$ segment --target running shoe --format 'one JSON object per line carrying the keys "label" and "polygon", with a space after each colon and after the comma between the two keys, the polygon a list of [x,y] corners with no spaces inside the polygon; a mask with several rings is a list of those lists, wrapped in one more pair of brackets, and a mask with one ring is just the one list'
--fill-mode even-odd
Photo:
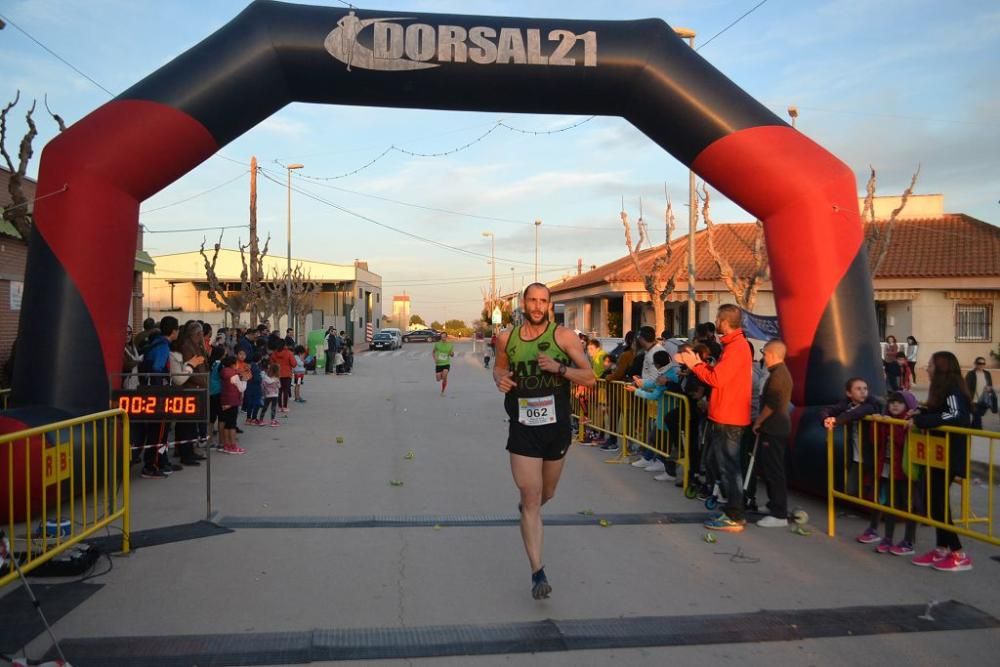
{"label": "running shoe", "polygon": [[620,451],[620,446],[616,443],[607,443],[600,446],[600,450],[608,452],[616,452]]}
{"label": "running shoe", "polygon": [[280,422],[276,419],[272,419],[270,423],[271,428],[272,427],[276,427],[280,426]]}
{"label": "running shoe", "polygon": [[[265,427],[269,425],[265,418],[260,420],[259,419],[257,425],[263,427]],[[271,420],[274,421],[276,420]]]}
{"label": "running shoe", "polygon": [[964,551],[951,551],[944,559],[937,561],[932,564],[933,569],[944,572],[957,572],[972,570],[972,559],[968,557]]}
{"label": "running shoe", "polygon": [[633,467],[645,469],[648,465],[649,467],[651,460],[640,457],[631,463],[632,468]]}
{"label": "running shoe", "polygon": [[744,519],[736,520],[730,518],[724,514],[722,516],[704,522],[704,527],[713,530],[717,530],[727,532],[741,532],[745,529],[746,522]]}
{"label": "running shoe", "polygon": [[145,479],[166,479],[167,475],[164,474],[161,470],[154,468],[143,468],[140,476]]}
{"label": "running shoe", "polygon": [[892,547],[891,547],[889,551],[892,555],[899,556],[912,556],[915,552],[912,542],[904,540]]}
{"label": "running shoe", "polygon": [[665,471],[658,474],[654,475],[653,479],[656,481],[672,481],[676,479],[676,477]]}
{"label": "running shoe", "polygon": [[244,448],[234,445],[226,445],[222,451],[226,454],[235,455],[240,455],[245,454],[246,450]]}
{"label": "running shoe", "polygon": [[875,548],[875,552],[881,554],[885,554],[890,552],[893,546],[891,542],[888,538],[883,538]]}
{"label": "running shoe", "polygon": [[856,541],[862,544],[871,544],[882,541],[882,539],[878,532],[870,528],[866,528],[864,532],[857,537]]}
{"label": "running shoe", "polygon": [[543,568],[532,574],[532,597],[537,600],[546,599],[550,596],[552,590],[551,586],[548,582]]}
{"label": "running shoe", "polygon": [[911,561],[912,564],[922,567],[931,567],[948,557],[949,551],[943,548],[936,548],[920,556],[915,557]]}

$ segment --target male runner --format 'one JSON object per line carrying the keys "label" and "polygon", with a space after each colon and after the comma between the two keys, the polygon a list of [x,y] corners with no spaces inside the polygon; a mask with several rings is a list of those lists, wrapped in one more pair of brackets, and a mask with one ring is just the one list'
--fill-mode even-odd
{"label": "male runner", "polygon": [[520,492],[521,532],[532,573],[532,596],[536,599],[546,598],[552,593],[542,565],[543,526],[540,507],[554,496],[572,436],[570,398],[570,382],[593,388],[596,378],[574,332],[549,321],[550,290],[542,283],[532,283],[523,293],[524,323],[498,335],[493,377],[498,389],[505,394],[504,404],[509,418],[508,449],[514,481]]}
{"label": "male runner", "polygon": [[441,396],[445,394],[450,366],[450,359],[454,356],[453,343],[448,341],[448,333],[442,332],[440,340],[434,344],[432,353],[435,361],[435,372],[436,380],[441,382]]}

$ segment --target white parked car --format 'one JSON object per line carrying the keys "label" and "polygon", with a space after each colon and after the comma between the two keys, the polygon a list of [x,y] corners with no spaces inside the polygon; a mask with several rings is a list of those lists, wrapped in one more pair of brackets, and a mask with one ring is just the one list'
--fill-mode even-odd
{"label": "white parked car", "polygon": [[392,335],[394,339],[395,343],[394,349],[398,349],[403,346],[403,342],[402,333],[400,329],[396,328],[384,328],[380,330],[380,333],[387,333]]}

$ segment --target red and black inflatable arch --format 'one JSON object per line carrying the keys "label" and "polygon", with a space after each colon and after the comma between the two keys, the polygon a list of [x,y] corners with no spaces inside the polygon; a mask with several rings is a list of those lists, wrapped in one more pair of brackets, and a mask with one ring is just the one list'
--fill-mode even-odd
{"label": "red and black inflatable arch", "polygon": [[[14,376],[15,397],[19,405],[45,406],[76,414],[106,407],[110,379],[120,368],[140,203],[290,102],[540,113],[614,115],[624,117],[713,186],[764,222],[780,324],[789,349],[799,415],[840,398],[842,382],[851,374],[880,379],[872,294],[852,171],[825,150],[789,126],[717,71],[659,20],[614,22],[352,11],[257,0],[222,29],[69,128],[46,146],[41,160],[38,193],[67,191],[37,202]],[[824,437],[816,419],[797,419],[796,469],[807,485],[822,483]]]}

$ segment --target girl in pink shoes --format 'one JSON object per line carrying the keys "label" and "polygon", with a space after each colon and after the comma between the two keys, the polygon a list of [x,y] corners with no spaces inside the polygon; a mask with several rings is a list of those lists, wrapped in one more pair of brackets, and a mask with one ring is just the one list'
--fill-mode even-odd
{"label": "girl in pink shoes", "polygon": [[[939,351],[932,354],[927,368],[930,384],[926,405],[910,412],[909,426],[924,430],[942,426],[970,427],[971,421],[971,399],[957,359],[951,352]],[[929,466],[930,482],[930,496],[927,500],[931,518],[943,523],[952,524],[950,508],[946,516],[945,505],[953,478],[966,476],[968,440],[966,435],[946,434],[949,444],[947,470]],[[972,570],[972,562],[964,550],[956,533],[946,529],[936,528],[937,548],[913,559],[912,564],[945,572],[957,572]]]}

